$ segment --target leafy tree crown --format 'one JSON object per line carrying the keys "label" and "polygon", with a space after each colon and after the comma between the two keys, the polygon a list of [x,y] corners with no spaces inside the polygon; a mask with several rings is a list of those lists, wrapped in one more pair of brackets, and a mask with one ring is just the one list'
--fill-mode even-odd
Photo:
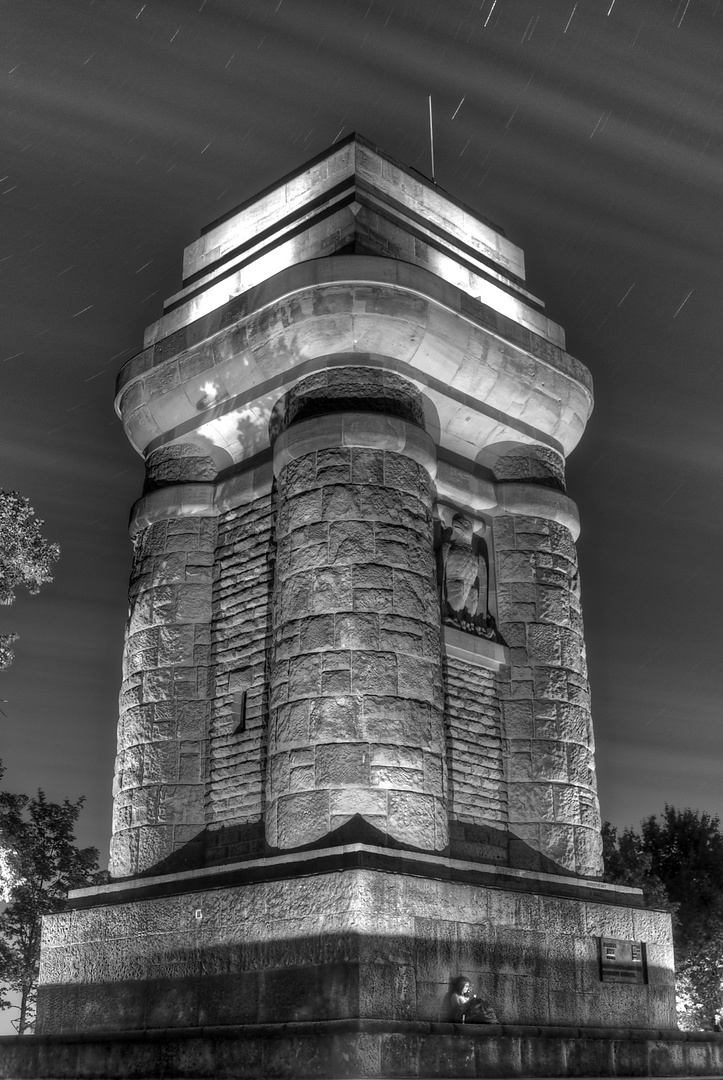
{"label": "leafy tree crown", "polygon": [[[59,547],[44,540],[41,531],[42,521],[36,518],[34,512],[27,499],[15,492],[0,490],[0,605],[10,605],[15,599],[16,589],[23,586],[32,594],[36,594],[42,585],[52,581],[51,570],[59,555]],[[6,668],[12,660],[11,646],[17,635],[13,634],[0,635],[0,670]]]}

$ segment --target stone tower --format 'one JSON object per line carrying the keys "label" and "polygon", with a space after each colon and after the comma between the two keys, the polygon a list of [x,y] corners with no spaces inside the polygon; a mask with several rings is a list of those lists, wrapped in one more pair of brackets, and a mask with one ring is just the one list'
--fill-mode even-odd
{"label": "stone tower", "polygon": [[[118,378],[117,409],[129,438],[146,462],[146,485],[130,516],[134,553],[118,733],[110,886],[75,893],[73,913],[46,922],[40,1012],[41,1031],[309,1024],[328,1048],[340,1022],[357,1024],[349,1045],[370,1056],[367,1075],[384,1075],[392,1035],[441,1021],[450,978],[465,970],[507,1023],[674,1026],[669,918],[641,909],[640,893],[601,884],[600,831],[576,554],[577,509],[565,492],[564,467],[592,411],[591,375],[565,348],[564,334],[525,287],[523,254],[498,228],[354,135],[213,224],[184,253],[183,285]],[[605,978],[615,957],[631,952],[624,978]]]}
{"label": "stone tower", "polygon": [[[350,820],[376,829],[375,840],[524,868],[598,875],[601,849],[575,547],[578,511],[564,493],[564,457],[578,442],[593,403],[587,369],[564,351],[564,335],[525,288],[523,254],[495,228],[354,137],[210,227],[184,254],[184,285],[146,335],[146,349],[121,370],[117,406],[130,440],[147,461],[147,490],[131,514],[135,551],[118,743],[111,873],[124,878],[166,865],[195,865],[324,842]],[[455,615],[440,621],[441,546],[456,514],[464,514],[473,528],[469,550],[482,569],[484,596],[471,633]]]}

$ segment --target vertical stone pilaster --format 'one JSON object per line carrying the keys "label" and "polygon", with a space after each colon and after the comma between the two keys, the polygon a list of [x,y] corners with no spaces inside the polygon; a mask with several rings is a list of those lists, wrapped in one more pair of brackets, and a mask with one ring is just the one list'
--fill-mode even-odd
{"label": "vertical stone pilaster", "polygon": [[264,854],[263,806],[268,702],[268,655],[270,646],[275,514],[275,498],[270,490],[221,513],[218,522],[212,639],[214,691],[209,731],[209,782],[206,797],[207,836],[206,863]]}
{"label": "vertical stone pilaster", "polygon": [[[294,423],[277,443],[274,461],[278,479],[277,551],[266,817],[267,840],[272,847],[289,849],[317,841],[357,815],[399,844],[434,851],[444,850],[448,842],[439,616],[433,556],[431,470],[434,446],[419,428],[403,420],[373,413],[327,413],[321,418]],[[356,376],[347,369],[343,373],[345,399]]]}
{"label": "vertical stone pilaster", "polygon": [[[568,527],[551,518],[514,513],[495,519],[494,530],[497,565],[500,630],[510,649],[511,664],[509,678],[500,680],[504,729],[508,748],[509,825],[511,837],[511,859],[515,865],[546,869],[557,867],[592,877],[601,873],[600,823],[593,756],[594,746],[574,540]],[[544,503],[545,489],[537,490],[537,503]]]}
{"label": "vertical stone pilaster", "polygon": [[507,811],[507,790],[504,745],[502,734],[497,674],[447,655],[444,664],[445,706],[449,784],[449,806],[451,849],[454,857],[491,862],[508,862]]}
{"label": "vertical stone pilaster", "polygon": [[[166,516],[143,526],[134,538],[134,557],[129,595],[130,607],[125,642],[114,790],[114,808],[110,871],[115,878],[147,872],[190,844],[204,829],[204,801],[208,731],[211,612],[211,589],[216,531],[215,517],[209,516]],[[192,862],[193,847],[186,852]]]}

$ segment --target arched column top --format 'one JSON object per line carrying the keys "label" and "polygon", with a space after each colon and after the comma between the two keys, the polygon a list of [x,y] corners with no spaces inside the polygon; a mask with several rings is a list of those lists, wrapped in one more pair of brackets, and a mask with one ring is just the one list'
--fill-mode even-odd
{"label": "arched column top", "polygon": [[558,522],[569,530],[574,541],[578,538],[580,531],[579,513],[574,501],[557,489],[545,486],[514,482],[495,482],[478,477],[471,473],[451,466],[446,461],[440,461],[437,468],[436,483],[437,499],[443,502],[447,501],[473,514],[488,514],[494,517],[501,514],[535,517]]}
{"label": "arched column top", "polygon": [[435,443],[421,428],[402,419],[378,413],[356,412],[335,412],[293,424],[282,433],[275,442],[273,456],[274,472],[277,477],[290,462],[309,453],[334,447],[377,449],[401,454],[414,460],[425,468],[433,480],[436,474],[437,462]]}

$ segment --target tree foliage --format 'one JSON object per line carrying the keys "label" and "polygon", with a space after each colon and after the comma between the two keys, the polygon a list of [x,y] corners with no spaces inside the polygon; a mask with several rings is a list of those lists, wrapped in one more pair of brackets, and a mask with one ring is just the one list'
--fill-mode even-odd
{"label": "tree foliage", "polygon": [[683,1029],[710,1029],[716,1025],[723,1009],[723,837],[718,817],[688,809],[680,811],[667,804],[662,815],[650,817],[642,822],[640,834],[628,828],[620,834],[607,822],[603,828],[605,878],[611,882],[641,887],[650,906],[663,907],[672,912],[676,965],[678,1020]]}
{"label": "tree foliage", "polygon": [[653,857],[645,848],[642,836],[628,828],[619,834],[617,829],[608,822],[602,825],[603,853],[606,880],[616,884],[642,889],[646,906],[670,911],[674,909],[664,885],[653,869]]}
{"label": "tree foliage", "polygon": [[[58,546],[47,542],[41,534],[42,521],[36,518],[34,512],[27,499],[15,492],[8,492],[0,489],[0,605],[10,605],[14,600],[17,587],[25,587],[32,594],[37,593],[43,584],[52,581],[51,568],[59,555]],[[12,660],[11,646],[17,635],[13,634],[0,635],[0,670],[6,668]]]}
{"label": "tree foliage", "polygon": [[[9,838],[0,825],[0,903],[9,903],[15,890],[23,881],[21,872],[19,855],[12,845]],[[0,760],[0,781],[4,775],[5,769],[3,764]],[[0,970],[2,970],[2,961],[0,952]]]}
{"label": "tree foliage", "polygon": [[[20,1013],[14,1023],[20,1035],[32,1028],[39,970],[41,917],[65,909],[69,889],[81,887],[100,881],[103,877],[98,871],[98,851],[94,848],[79,849],[75,844],[74,827],[84,801],[82,797],[73,802],[52,803],[40,789],[35,797],[0,792],[0,836],[5,847],[11,851],[17,875],[10,888],[9,902],[0,916],[0,1008],[16,1007]],[[17,995],[17,1005],[8,998],[8,992]]]}

